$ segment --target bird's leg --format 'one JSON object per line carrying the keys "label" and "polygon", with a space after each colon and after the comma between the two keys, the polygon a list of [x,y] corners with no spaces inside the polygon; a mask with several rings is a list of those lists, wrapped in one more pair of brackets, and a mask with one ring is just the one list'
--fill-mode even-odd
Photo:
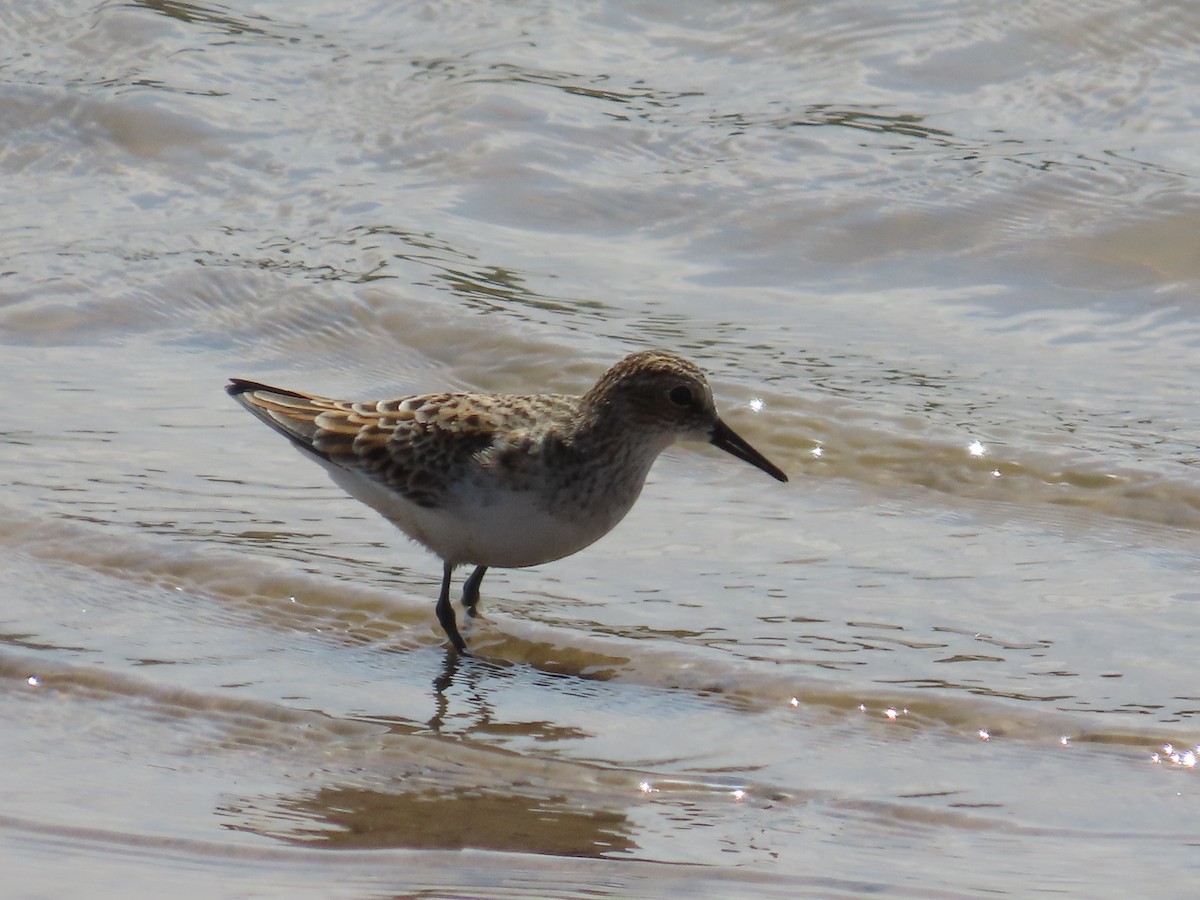
{"label": "bird's leg", "polygon": [[458,630],[454,611],[450,601],[450,586],[453,567],[451,563],[445,561],[443,579],[439,598],[436,608],[437,617],[445,632],[457,651],[464,654],[468,652],[465,643]]}
{"label": "bird's leg", "polygon": [[488,567],[481,565],[476,567],[465,583],[462,596],[462,605],[473,618],[477,613],[477,607],[480,597],[480,586]]}

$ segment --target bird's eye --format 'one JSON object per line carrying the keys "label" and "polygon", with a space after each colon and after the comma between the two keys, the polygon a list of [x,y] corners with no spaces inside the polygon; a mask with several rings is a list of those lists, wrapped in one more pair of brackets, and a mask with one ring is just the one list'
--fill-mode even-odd
{"label": "bird's eye", "polygon": [[693,392],[689,387],[681,385],[673,388],[669,392],[668,397],[671,403],[678,407],[685,408],[693,404]]}

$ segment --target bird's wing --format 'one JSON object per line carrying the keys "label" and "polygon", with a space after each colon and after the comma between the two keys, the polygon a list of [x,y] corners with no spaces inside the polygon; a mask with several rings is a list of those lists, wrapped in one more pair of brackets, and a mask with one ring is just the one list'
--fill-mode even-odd
{"label": "bird's wing", "polygon": [[303,450],[325,462],[366,474],[418,505],[432,507],[442,506],[448,488],[478,465],[479,454],[497,443],[508,442],[523,423],[514,420],[505,398],[458,394],[433,394],[374,402],[342,401],[234,378],[226,389],[244,407]]}

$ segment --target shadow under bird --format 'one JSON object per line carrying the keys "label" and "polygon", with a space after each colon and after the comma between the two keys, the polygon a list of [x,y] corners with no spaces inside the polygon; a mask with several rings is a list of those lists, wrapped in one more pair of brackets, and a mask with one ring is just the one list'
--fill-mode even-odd
{"label": "shadow under bird", "polygon": [[334,482],[442,559],[444,571],[436,613],[455,650],[466,652],[450,600],[451,574],[456,565],[475,565],[463,588],[462,606],[474,616],[481,582],[489,567],[525,567],[556,560],[579,551],[609,532],[631,509],[657,456],[677,440],[706,441],[786,483],[788,477],[719,418],[705,375],[691,362],[666,352],[647,351],[630,354],[611,368],[582,396],[550,394],[509,395],[438,393],[375,402],[341,401],[234,378],[225,389],[247,409],[324,467]]}

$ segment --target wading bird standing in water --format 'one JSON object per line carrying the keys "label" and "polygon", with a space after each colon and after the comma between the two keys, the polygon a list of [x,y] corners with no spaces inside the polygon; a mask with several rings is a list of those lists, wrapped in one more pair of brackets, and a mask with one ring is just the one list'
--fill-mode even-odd
{"label": "wading bird standing in water", "polygon": [[482,580],[489,567],[526,567],[559,559],[583,549],[610,531],[632,507],[657,456],[677,440],[706,441],[786,483],[787,476],[719,419],[705,375],[691,362],[665,352],[648,351],[631,354],[612,367],[582,396],[549,394],[495,395],[476,393],[438,393],[374,402],[340,401],[234,378],[226,388],[243,406],[324,467],[336,483],[442,559],[444,568],[436,615],[456,650],[466,652],[450,599],[451,571],[464,563],[476,567],[463,586],[462,605],[474,616]]}

